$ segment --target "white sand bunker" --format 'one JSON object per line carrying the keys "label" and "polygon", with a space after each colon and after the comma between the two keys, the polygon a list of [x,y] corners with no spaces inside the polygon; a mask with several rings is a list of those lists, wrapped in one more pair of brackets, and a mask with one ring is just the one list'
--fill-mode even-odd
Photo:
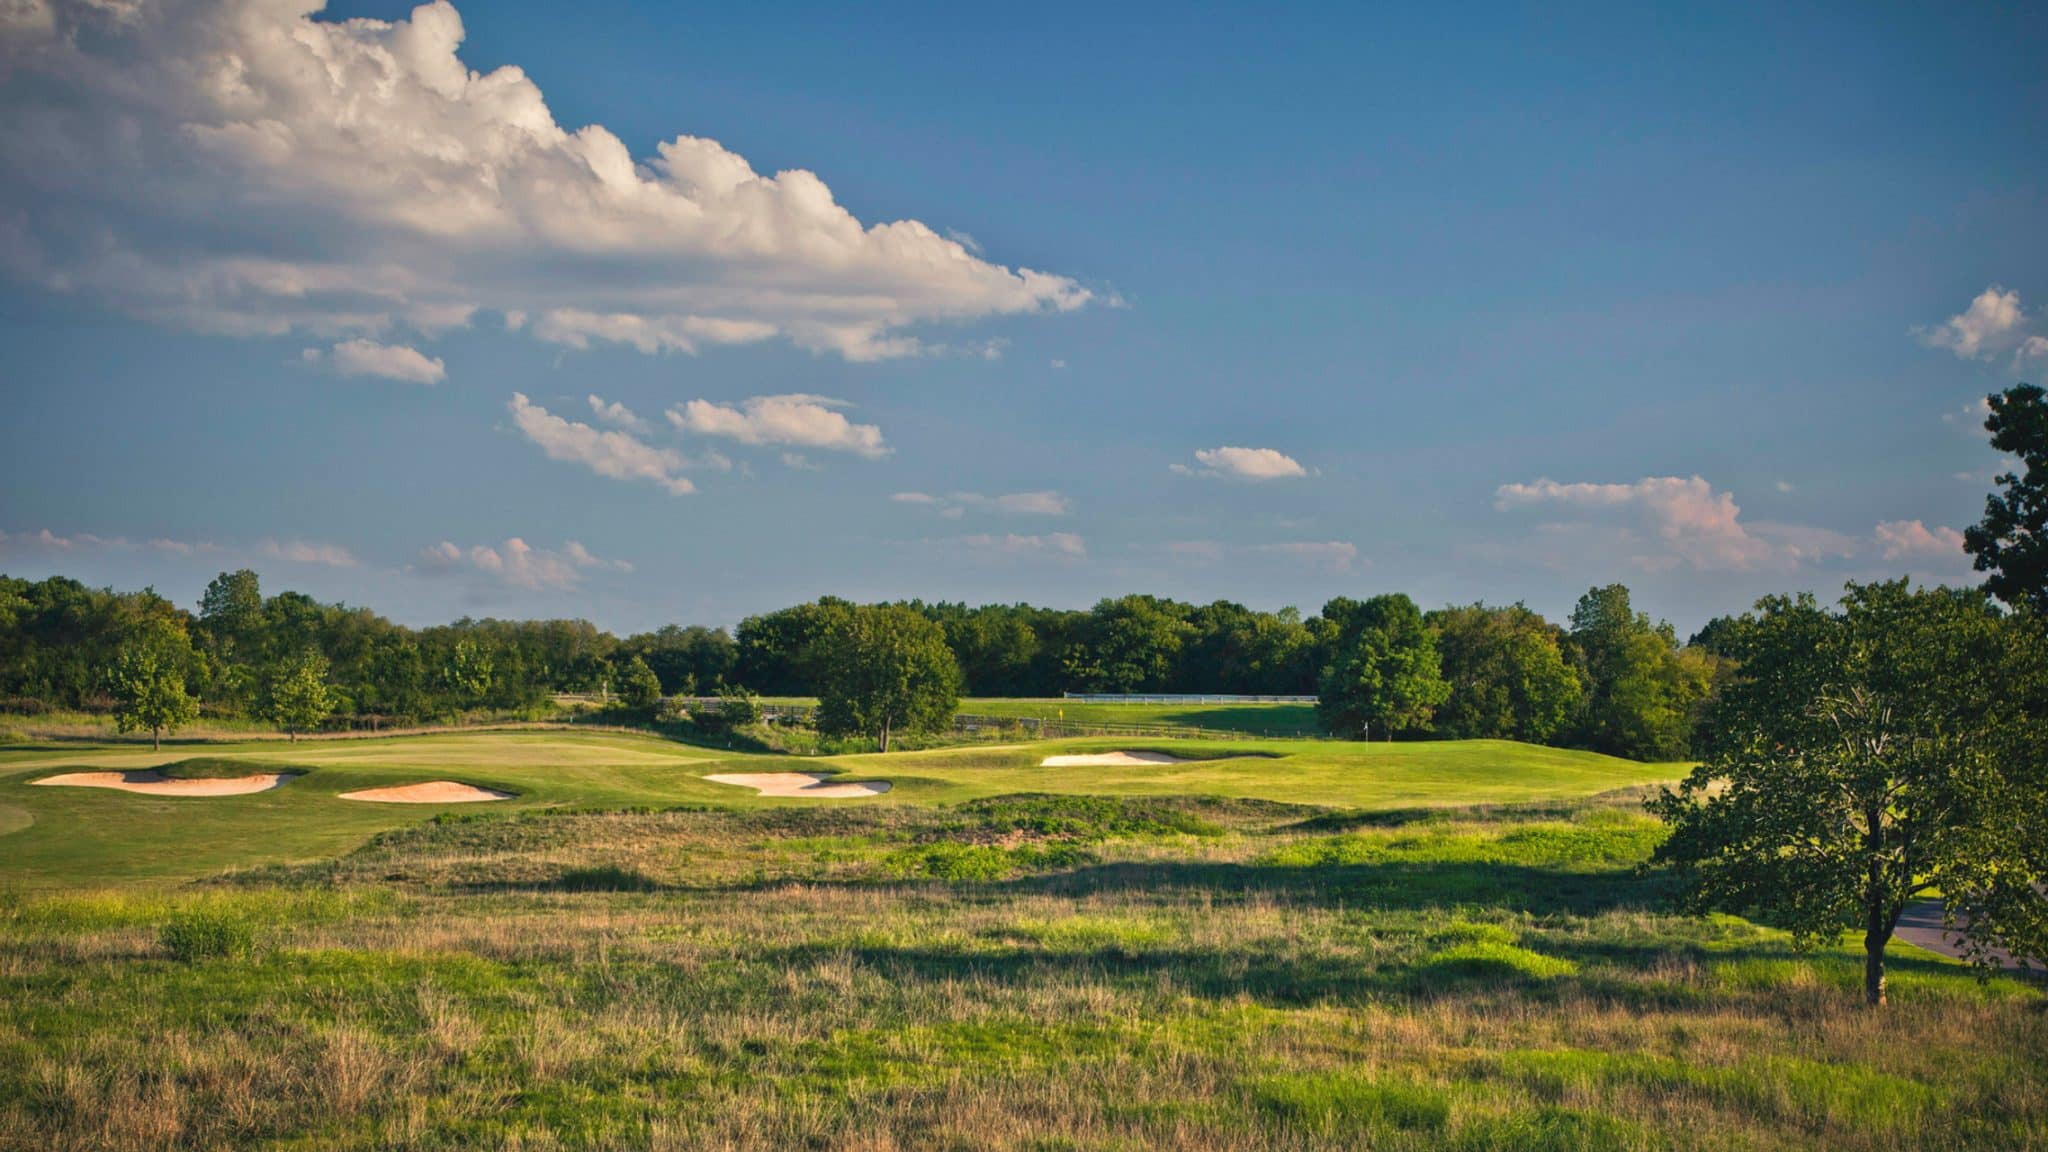
{"label": "white sand bunker", "polygon": [[361,790],[340,794],[341,799],[386,803],[425,804],[465,803],[503,800],[513,798],[514,794],[451,781],[442,780]]}
{"label": "white sand bunker", "polygon": [[833,778],[825,773],[754,773],[710,775],[703,778],[713,782],[753,788],[763,796],[809,798],[854,798],[880,795],[890,790],[891,783],[883,781],[830,783]]}
{"label": "white sand bunker", "polygon": [[102,788],[161,796],[192,797],[215,797],[256,793],[278,788],[293,777],[295,773],[267,773],[235,778],[170,778],[153,769],[145,770],[71,773],[30,781],[35,785]]}
{"label": "white sand bunker", "polygon": [[1185,759],[1164,753],[1116,751],[1107,753],[1056,755],[1048,757],[1041,761],[1041,766],[1058,767],[1099,766],[1138,766],[1187,763]]}

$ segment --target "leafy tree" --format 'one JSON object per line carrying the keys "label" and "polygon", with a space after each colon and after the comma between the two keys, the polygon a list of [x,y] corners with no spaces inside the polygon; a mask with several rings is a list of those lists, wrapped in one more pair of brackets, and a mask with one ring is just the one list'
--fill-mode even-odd
{"label": "leafy tree", "polygon": [[1866,1001],[1876,1006],[1886,1000],[1884,954],[1900,915],[1913,899],[1938,888],[1966,918],[1969,945],[1980,963],[1993,946],[2039,955],[2048,947],[2048,911],[2032,886],[2048,879],[2048,828],[2036,821],[2045,784],[2038,753],[2043,639],[1992,609],[1980,592],[1914,591],[1902,581],[1849,586],[1840,612],[1824,610],[1810,597],[1765,599],[1727,638],[1741,668],[1707,716],[1710,755],[1675,792],[1667,789],[1652,806],[1672,827],[1656,858],[1674,868],[1688,907],[1728,909],[1782,925],[1803,949],[1859,928],[1864,936]]}
{"label": "leafy tree", "polygon": [[1067,665],[1082,690],[1113,692],[1156,692],[1168,689],[1178,664],[1183,640],[1191,630],[1184,605],[1144,594],[1100,601],[1091,612],[1085,636],[1085,648],[1070,652]]}
{"label": "leafy tree", "polygon": [[328,682],[330,666],[326,657],[316,652],[308,651],[281,662],[273,668],[265,686],[264,715],[286,731],[294,743],[301,732],[317,728],[334,710],[337,698]]}
{"label": "leafy tree", "polygon": [[1435,731],[1452,738],[1509,738],[1538,743],[1547,742],[1563,730],[1577,712],[1583,697],[1579,678],[1562,653],[1560,630],[1521,604],[1497,609],[1478,604],[1430,612],[1425,619],[1433,631],[1450,694],[1434,715]]}
{"label": "leafy tree", "polygon": [[1671,760],[1686,756],[1698,708],[1709,694],[1714,669],[1703,652],[1682,653],[1668,624],[1652,623],[1649,617],[1632,609],[1628,588],[1616,584],[1590,590],[1578,603],[1572,617],[1571,639],[1577,654],[1586,702],[1578,724],[1577,741],[1594,750],[1640,760]]}
{"label": "leafy tree", "polygon": [[818,601],[743,620],[735,634],[736,656],[734,679],[754,690],[772,696],[813,694],[817,686],[819,644],[833,626],[852,607],[848,601],[825,596]]}
{"label": "leafy tree", "polygon": [[153,748],[160,749],[161,736],[193,721],[198,715],[198,701],[187,693],[186,678],[193,654],[188,633],[180,621],[161,617],[146,621],[122,647],[108,680],[116,699],[116,727],[121,732],[145,729],[151,731]]}
{"label": "leafy tree", "polygon": [[230,573],[220,573],[207,586],[201,598],[200,620],[203,627],[225,651],[254,638],[264,623],[264,602],[257,573],[247,568]]}
{"label": "leafy tree", "polygon": [[483,702],[492,687],[494,668],[490,653],[475,639],[463,638],[454,645],[445,673],[446,683],[461,708],[473,707]]}
{"label": "leafy tree", "polygon": [[401,717],[417,717],[423,710],[426,685],[425,666],[418,644],[402,635],[379,641],[370,656],[364,682],[364,691],[359,694],[359,703]]}
{"label": "leafy tree", "polygon": [[880,751],[887,752],[893,733],[930,733],[949,723],[958,704],[958,668],[940,627],[912,608],[897,605],[855,607],[840,615],[824,638],[818,667],[820,704],[817,721],[820,731],[830,735],[864,734],[878,739]]}
{"label": "leafy tree", "polygon": [[1987,497],[1984,520],[1964,532],[1964,548],[1975,556],[1975,569],[1988,573],[1984,589],[2009,605],[2030,607],[2038,618],[2048,617],[2048,398],[2039,386],[2022,384],[1987,398],[1991,410],[1985,424],[1994,449],[2017,458],[2025,471],[1997,476],[2003,491]]}
{"label": "leafy tree", "polygon": [[1391,740],[1396,733],[1428,732],[1435,709],[1449,697],[1450,686],[1444,681],[1435,641],[1414,602],[1404,594],[1388,594],[1360,603],[1341,598],[1326,606],[1324,615],[1337,621],[1340,629],[1334,658],[1323,676],[1317,712],[1325,731],[1360,739],[1381,731]]}
{"label": "leafy tree", "polygon": [[623,703],[634,709],[651,709],[661,700],[662,688],[660,680],[644,660],[636,655],[628,661],[620,677],[619,694]]}

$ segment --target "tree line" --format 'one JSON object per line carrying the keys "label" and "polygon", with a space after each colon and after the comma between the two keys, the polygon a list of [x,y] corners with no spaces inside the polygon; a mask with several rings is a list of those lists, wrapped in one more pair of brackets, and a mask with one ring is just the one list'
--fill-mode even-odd
{"label": "tree line", "polygon": [[[1340,736],[1502,738],[1577,745],[1637,758],[1681,757],[1720,663],[1712,653],[1631,609],[1625,586],[1589,590],[1565,627],[1523,606],[1470,605],[1421,612],[1406,595],[1332,599],[1317,616],[1258,611],[1224,600],[1202,606],[1140,594],[1104,600],[1088,610],[911,601],[889,605],[888,626],[902,632],[911,616],[927,625],[947,656],[954,693],[981,696],[1057,696],[1063,691],[1321,694],[1325,725]],[[745,619],[735,631],[674,625],[621,638],[581,620],[465,620],[428,628],[407,628],[364,608],[321,603],[296,591],[265,595],[255,571],[220,573],[190,611],[148,589],[124,594],[59,576],[37,581],[0,577],[0,705],[11,711],[112,709],[120,698],[179,687],[157,710],[175,727],[198,717],[268,719],[293,732],[331,715],[399,725],[476,713],[517,714],[541,710],[555,693],[608,693],[642,704],[662,695],[699,695],[737,686],[768,696],[830,696],[833,676],[845,672],[834,631],[863,608],[832,597]]]}

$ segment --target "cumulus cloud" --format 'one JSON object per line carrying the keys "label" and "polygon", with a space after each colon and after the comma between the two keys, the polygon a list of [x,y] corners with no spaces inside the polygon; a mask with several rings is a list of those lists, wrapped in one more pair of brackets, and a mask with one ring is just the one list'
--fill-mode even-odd
{"label": "cumulus cloud", "polygon": [[1928,347],[1947,350],[1959,358],[1990,361],[2010,353],[2015,367],[2033,358],[2048,358],[2048,338],[2033,332],[2038,316],[2031,317],[2025,312],[2018,292],[1992,285],[1974,299],[1966,310],[1935,327],[1915,329],[1915,335]]}
{"label": "cumulus cloud", "polygon": [[582,464],[600,475],[617,479],[651,481],[676,496],[695,492],[694,482],[679,473],[689,465],[689,460],[676,450],[652,446],[624,431],[606,431],[560,417],[531,402],[524,394],[515,393],[508,407],[519,430],[553,459]]}
{"label": "cumulus cloud", "polygon": [[1649,477],[1633,483],[1561,483],[1547,479],[1502,485],[1496,490],[1495,507],[1503,512],[1539,505],[1555,505],[1622,517],[1620,543],[1644,546],[1632,558],[1639,566],[1654,570],[1684,564],[1702,570],[1746,570],[1795,567],[1830,556],[1853,554],[1854,543],[1838,532],[1796,525],[1743,522],[1732,494],[1714,489],[1703,477]]}
{"label": "cumulus cloud", "polygon": [[[327,354],[336,373],[345,377],[373,376],[428,385],[440,382],[446,375],[444,362],[438,358],[430,358],[410,346],[381,344],[368,339],[358,338],[335,344]],[[319,349],[304,349],[303,358],[310,362],[323,358]]]}
{"label": "cumulus cloud", "polygon": [[960,537],[959,544],[973,554],[988,556],[1048,557],[1071,560],[1085,559],[1087,554],[1084,538],[1074,533],[1057,532],[1031,535],[1009,534],[996,535],[980,534]]}
{"label": "cumulus cloud", "polygon": [[421,551],[413,570],[430,575],[466,573],[527,591],[561,591],[575,588],[588,572],[602,570],[632,572],[632,565],[622,561],[608,561],[597,557],[576,541],[568,541],[560,550],[537,549],[516,536],[497,546],[475,545],[466,549],[444,540]]}
{"label": "cumulus cloud", "polygon": [[1198,450],[1195,454],[1199,467],[1176,464],[1171,466],[1172,470],[1181,474],[1231,478],[1254,481],[1260,481],[1307,476],[1307,470],[1296,460],[1274,449],[1224,446],[1212,449]]}
{"label": "cumulus cloud", "polygon": [[316,19],[321,0],[169,0],[147,5],[85,0],[33,0],[0,8],[0,99],[9,112],[0,128],[0,261],[20,278],[160,321],[223,333],[375,338],[402,324],[425,334],[468,323],[479,308],[502,314],[508,329],[574,348],[605,342],[653,352],[776,339],[861,361],[930,351],[914,328],[999,315],[1072,310],[1090,302],[1090,291],[1064,276],[993,263],[965,244],[913,219],[863,225],[811,171],[756,172],[747,160],[705,136],[675,135],[639,157],[605,126],[561,127],[536,83],[516,65],[479,74],[459,56],[465,23],[450,3],[423,4],[406,21]]}
{"label": "cumulus cloud", "polygon": [[587,401],[594,414],[600,421],[620,427],[628,428],[637,427],[642,423],[639,417],[621,402],[607,402],[595,394],[587,395]]}
{"label": "cumulus cloud", "polygon": [[261,542],[260,550],[264,556],[293,563],[339,567],[355,567],[359,562],[347,548],[338,545],[300,540],[271,540]]}
{"label": "cumulus cloud", "polygon": [[752,446],[773,445],[847,452],[875,460],[891,453],[878,426],[852,423],[839,409],[845,402],[804,394],[753,397],[734,408],[698,399],[667,411],[667,418],[678,428],[693,434],[724,438]]}
{"label": "cumulus cloud", "polygon": [[1905,560],[1960,561],[1968,555],[1963,551],[1964,537],[1958,530],[1944,526],[1929,527],[1918,519],[1880,522],[1876,527],[1876,537],[1883,550],[1883,558],[1888,561]]}
{"label": "cumulus cloud", "polygon": [[1069,512],[1069,499],[1061,493],[1049,490],[1040,490],[994,495],[966,492],[954,492],[942,496],[914,491],[893,493],[890,499],[895,502],[936,508],[943,516],[959,517],[968,509],[987,509],[1009,514],[1047,516],[1063,516]]}

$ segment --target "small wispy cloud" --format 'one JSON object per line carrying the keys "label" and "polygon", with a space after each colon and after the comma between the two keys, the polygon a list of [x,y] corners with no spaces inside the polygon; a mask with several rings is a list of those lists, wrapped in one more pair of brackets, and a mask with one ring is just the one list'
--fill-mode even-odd
{"label": "small wispy cloud", "polygon": [[446,540],[422,550],[413,567],[414,571],[431,576],[464,572],[527,591],[564,591],[578,586],[587,572],[609,570],[627,573],[634,571],[630,562],[602,560],[573,539],[557,550],[535,548],[519,537],[513,537],[498,545],[475,545],[466,549]]}
{"label": "small wispy cloud", "polygon": [[1006,514],[1040,516],[1063,516],[1069,512],[1070,500],[1058,491],[1040,490],[993,495],[970,492],[955,492],[939,495],[915,491],[893,493],[890,498],[893,502],[933,508],[941,515],[956,518],[971,510],[989,510]]}

